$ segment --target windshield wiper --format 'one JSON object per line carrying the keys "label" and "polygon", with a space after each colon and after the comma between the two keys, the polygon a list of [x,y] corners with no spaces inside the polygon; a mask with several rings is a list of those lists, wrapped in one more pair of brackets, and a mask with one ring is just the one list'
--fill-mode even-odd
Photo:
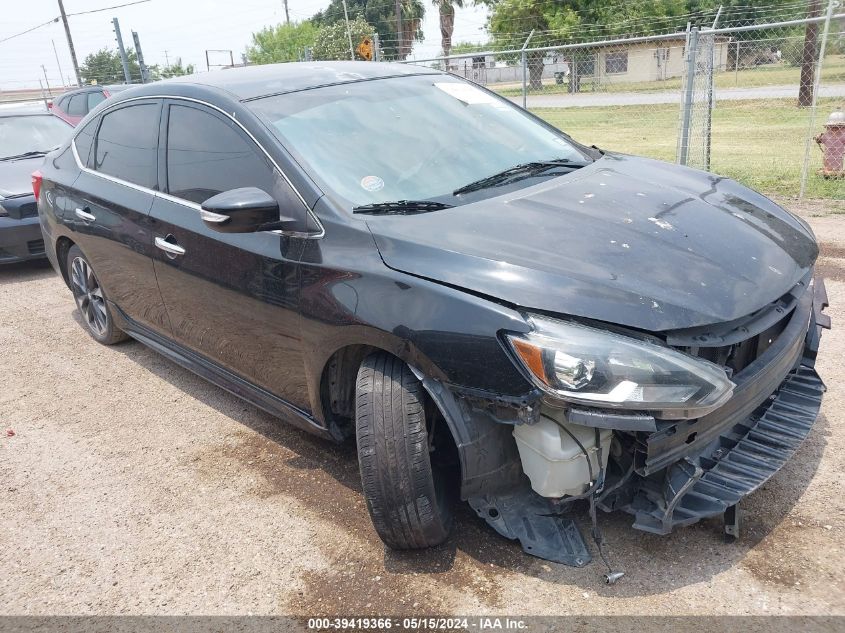
{"label": "windshield wiper", "polygon": [[534,161],[517,165],[503,171],[470,183],[454,191],[452,195],[458,195],[492,187],[499,186],[526,178],[540,176],[553,169],[559,167],[574,169],[584,167],[588,163],[566,159],[556,159],[543,161]]}
{"label": "windshield wiper", "polygon": [[44,156],[53,150],[48,150],[46,151],[32,151],[23,153],[18,155],[8,156],[0,158],[3,161],[19,159],[34,157]]}
{"label": "windshield wiper", "polygon": [[426,200],[398,200],[400,201],[374,203],[357,206],[352,209],[353,213],[362,213],[378,215],[387,215],[391,214],[400,215],[407,215],[451,208],[455,205],[441,202]]}

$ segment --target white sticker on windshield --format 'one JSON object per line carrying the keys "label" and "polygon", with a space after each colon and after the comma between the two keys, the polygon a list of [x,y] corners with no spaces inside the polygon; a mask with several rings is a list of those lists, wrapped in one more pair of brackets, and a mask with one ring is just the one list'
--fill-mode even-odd
{"label": "white sticker on windshield", "polygon": [[381,190],[384,186],[384,181],[380,177],[374,176],[366,176],[361,179],[360,184],[366,191],[373,192]]}
{"label": "white sticker on windshield", "polygon": [[448,82],[435,82],[434,86],[453,97],[469,105],[482,104],[487,104],[495,106],[501,105],[493,96],[482,90],[468,83]]}

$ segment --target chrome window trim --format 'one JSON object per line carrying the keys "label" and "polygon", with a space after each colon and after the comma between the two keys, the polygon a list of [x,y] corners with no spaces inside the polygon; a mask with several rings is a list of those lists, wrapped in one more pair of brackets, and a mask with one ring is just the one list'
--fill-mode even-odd
{"label": "chrome window trim", "polygon": [[[111,110],[133,101],[159,99],[166,99],[187,101],[208,107],[224,115],[241,129],[262,152],[296,195],[309,215],[313,218],[319,230],[317,233],[309,233],[275,230],[269,232],[281,235],[311,239],[320,239],[326,234],[323,224],[305,201],[301,194],[278,164],[251,132],[247,129],[232,115],[215,105],[198,99],[180,96],[162,95],[151,95],[126,99],[107,106],[98,112],[96,116],[101,116]],[[202,208],[199,204],[173,196],[167,193],[151,189],[89,168],[81,163],[75,143],[77,133],[71,139],[72,152],[79,169],[85,172],[140,191],[187,207],[199,212]]]}

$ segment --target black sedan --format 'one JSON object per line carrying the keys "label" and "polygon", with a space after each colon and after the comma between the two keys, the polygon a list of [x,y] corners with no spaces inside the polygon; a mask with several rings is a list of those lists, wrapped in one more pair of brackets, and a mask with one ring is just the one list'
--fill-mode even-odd
{"label": "black sedan", "polygon": [[442,542],[450,532],[452,499],[461,497],[500,534],[519,541],[530,554],[575,565],[585,565],[592,555],[567,513],[579,498],[596,510],[631,512],[636,528],[659,534],[722,513],[735,534],[736,504],[778,470],[807,435],[820,407],[824,384],[813,369],[827,302],[823,282],[813,274],[818,248],[808,225],[764,197],[724,177],[584,146],[505,99],[454,76],[414,66],[343,62],[241,68],[129,89],[97,107],[44,165],[38,205],[50,259],[73,293],[90,335],[105,345],[133,337],[235,394],[311,432],[337,442],[356,437],[365,499],[377,532],[391,548],[418,548]]}
{"label": "black sedan", "polygon": [[32,174],[42,163],[46,154],[70,138],[72,126],[49,113],[10,111],[0,113],[0,264],[43,258],[45,254],[33,189]]}

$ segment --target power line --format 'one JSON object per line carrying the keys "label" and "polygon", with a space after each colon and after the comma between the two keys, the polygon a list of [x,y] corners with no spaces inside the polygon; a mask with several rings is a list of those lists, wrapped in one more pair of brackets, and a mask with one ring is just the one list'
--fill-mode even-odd
{"label": "power line", "polygon": [[135,5],[148,2],[152,0],[137,0],[125,3],[102,8],[78,12],[72,13],[67,14],[69,17],[94,13]]}
{"label": "power line", "polygon": [[18,37],[48,25],[59,21],[59,16],[56,16],[48,21],[30,28],[23,31],[7,37],[0,39],[0,43],[2,43]]}
{"label": "power line", "polygon": [[[102,8],[72,13],[66,13],[67,17],[76,16],[100,12],[149,2],[152,0],[133,0],[135,1]],[[59,15],[47,21],[10,36],[0,39],[0,44],[54,23],[56,23],[61,19]]]}

